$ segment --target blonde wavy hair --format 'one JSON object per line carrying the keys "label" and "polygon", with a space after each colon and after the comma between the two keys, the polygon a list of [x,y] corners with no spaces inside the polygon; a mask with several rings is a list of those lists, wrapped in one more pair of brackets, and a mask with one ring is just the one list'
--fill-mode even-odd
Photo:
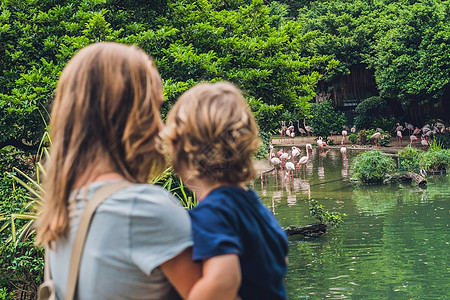
{"label": "blonde wavy hair", "polygon": [[258,129],[252,113],[238,88],[227,82],[203,83],[191,88],[180,97],[168,114],[166,125],[162,135],[170,145],[173,167],[178,174],[184,166],[194,176],[212,183],[216,182],[232,184],[246,183],[255,177],[255,172],[252,162],[252,157],[259,146]]}
{"label": "blonde wavy hair", "polygon": [[165,158],[161,148],[159,133],[162,127],[160,108],[163,99],[161,78],[151,58],[139,48],[115,43],[96,43],[81,49],[69,62],[61,74],[53,103],[50,128],[52,143],[49,159],[45,165],[46,175],[44,179],[45,203],[38,224],[36,242],[41,245],[50,246],[52,242],[66,236],[69,228],[68,206],[69,196],[75,185],[84,185],[97,176],[110,172],[118,173],[131,182],[140,183],[148,182],[151,172],[160,172],[165,166]]}

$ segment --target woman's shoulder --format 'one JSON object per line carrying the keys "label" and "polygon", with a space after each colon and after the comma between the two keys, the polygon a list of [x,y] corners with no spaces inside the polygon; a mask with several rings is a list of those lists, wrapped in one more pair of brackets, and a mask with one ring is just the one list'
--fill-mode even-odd
{"label": "woman's shoulder", "polygon": [[116,200],[124,200],[132,202],[136,205],[150,205],[173,206],[181,206],[180,204],[170,192],[160,186],[148,184],[133,184],[113,194],[110,198]]}
{"label": "woman's shoulder", "polygon": [[[101,206],[98,209],[99,212],[109,212],[109,215],[118,215],[122,216],[129,215],[133,216],[152,217],[166,216],[173,213],[186,213],[184,208],[174,196],[165,189],[159,186],[148,184],[133,184],[114,193],[105,199]],[[89,186],[85,195],[88,201],[95,193],[99,189],[103,186],[112,182],[97,182]],[[84,192],[79,192],[77,197],[81,197],[83,196],[78,196]]]}

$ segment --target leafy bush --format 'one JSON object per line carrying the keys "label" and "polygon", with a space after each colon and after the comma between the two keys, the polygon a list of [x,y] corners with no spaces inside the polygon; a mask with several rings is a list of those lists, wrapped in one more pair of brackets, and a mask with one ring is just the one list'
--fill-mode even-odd
{"label": "leafy bush", "polygon": [[33,172],[34,166],[34,162],[37,156],[28,154],[18,150],[11,146],[7,146],[0,150],[0,174],[4,174],[6,172],[11,172],[14,167],[23,170],[27,173]]}
{"label": "leafy bush", "polygon": [[43,272],[44,258],[43,249],[35,247],[32,240],[30,240],[23,242],[19,242],[17,246],[15,246],[11,243],[4,245],[0,248],[0,264],[3,268],[0,268],[0,286],[4,287],[6,295],[19,291],[26,295],[25,299],[37,299],[36,294],[38,286],[40,285],[43,279]]}
{"label": "leafy bush", "polygon": [[366,183],[380,183],[384,181],[385,176],[394,170],[396,165],[394,159],[390,156],[378,150],[373,151],[365,152],[358,155],[354,161],[353,166],[353,170],[355,175],[361,182]]}
{"label": "leafy bush", "polygon": [[[368,144],[375,145],[375,139],[370,137],[378,131],[374,129],[362,129],[356,134],[350,134],[349,139],[354,143],[356,143],[362,145]],[[389,132],[381,131],[381,135],[377,142],[379,146],[387,146],[390,142],[390,136]]]}
{"label": "leafy bush", "polygon": [[356,116],[355,121],[355,126],[359,129],[375,128],[380,126],[384,118],[385,118],[386,102],[385,100],[379,97],[370,97],[358,104],[355,110],[358,115]]}
{"label": "leafy bush", "polygon": [[259,148],[257,153],[255,154],[255,158],[258,159],[267,159],[267,158],[269,151],[269,146],[272,136],[271,134],[266,132],[260,131],[260,134],[261,144]]}
{"label": "leafy bush", "polygon": [[29,226],[33,223],[28,220],[20,217],[26,213],[33,202],[28,199],[29,195],[26,189],[22,187],[10,176],[3,176],[0,181],[0,202],[1,200],[0,213],[0,246],[0,284],[4,289],[0,291],[0,299],[12,299],[11,295],[20,290],[22,294],[26,295],[26,299],[35,299],[37,287],[42,280],[43,260],[42,250],[33,246],[33,231]]}
{"label": "leafy bush", "polygon": [[317,219],[318,219],[321,224],[324,224],[331,228],[335,227],[338,228],[343,221],[343,218],[347,216],[344,212],[343,214],[336,212],[331,212],[331,213],[326,210],[324,210],[323,205],[318,204],[318,200],[311,200],[310,202],[311,206],[309,210],[310,211],[310,215],[313,216]]}
{"label": "leafy bush", "polygon": [[[389,133],[384,131],[380,131],[381,135],[378,139],[377,141],[378,145],[383,146],[387,146],[390,142],[390,135]],[[365,131],[366,137],[366,141],[370,144],[375,145],[375,138],[372,138],[370,137],[378,131],[374,129],[370,129]]]}
{"label": "leafy bush", "polygon": [[442,148],[449,149],[450,149],[450,132],[446,132],[442,134],[436,134],[434,137],[436,142],[440,144]]}
{"label": "leafy bush", "polygon": [[8,292],[6,288],[2,287],[1,289],[0,287],[0,300],[12,300],[16,299],[15,294],[14,292]]}
{"label": "leafy bush", "polygon": [[450,149],[444,149],[434,148],[430,147],[430,149],[421,155],[419,161],[419,166],[424,169],[428,171],[432,171],[447,170],[450,166]]}
{"label": "leafy bush", "polygon": [[399,151],[398,151],[397,155],[400,157],[405,158],[418,158],[423,152],[423,151],[417,148],[411,147],[411,145],[407,145],[407,146]]}
{"label": "leafy bush", "polygon": [[353,144],[357,144],[358,142],[358,134],[355,134],[353,133],[349,135],[348,138]]}
{"label": "leafy bush", "polygon": [[357,140],[358,144],[362,145],[365,144],[366,144],[367,140],[367,134],[365,129],[358,131],[358,136]]}
{"label": "leafy bush", "polygon": [[400,150],[397,154],[399,158],[399,168],[400,170],[411,171],[415,171],[419,169],[419,160],[424,151],[421,150],[417,148],[412,147],[408,144],[406,147]]}
{"label": "leafy bush", "polygon": [[335,111],[330,100],[319,103],[314,103],[311,107],[311,115],[312,113],[311,125],[314,129],[314,135],[323,137],[326,141],[328,136],[330,136],[332,131],[336,131],[341,132],[342,128],[346,121],[344,114],[335,112]]}

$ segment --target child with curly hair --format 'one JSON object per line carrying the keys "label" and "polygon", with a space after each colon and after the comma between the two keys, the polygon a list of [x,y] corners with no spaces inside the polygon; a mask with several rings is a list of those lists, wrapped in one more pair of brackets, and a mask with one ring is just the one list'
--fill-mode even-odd
{"label": "child with curly hair", "polygon": [[190,211],[194,240],[193,259],[202,263],[202,278],[196,282],[187,299],[271,299],[287,299],[283,279],[287,271],[286,257],[288,250],[287,236],[269,210],[263,205],[255,191],[248,189],[245,185],[256,176],[252,163],[252,157],[259,145],[257,125],[252,114],[239,89],[229,83],[221,82],[212,84],[205,83],[194,86],[181,96],[169,113],[163,135],[168,143],[174,169],[180,176],[185,184],[194,191],[199,201],[199,205]]}

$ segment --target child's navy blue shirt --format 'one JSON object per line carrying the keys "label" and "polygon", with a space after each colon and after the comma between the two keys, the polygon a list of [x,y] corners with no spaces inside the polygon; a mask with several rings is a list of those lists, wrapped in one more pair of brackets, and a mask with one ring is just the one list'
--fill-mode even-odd
{"label": "child's navy blue shirt", "polygon": [[283,279],[287,271],[286,257],[288,252],[288,243],[286,234],[268,208],[263,205],[258,196],[253,190],[245,190],[239,187],[232,186],[226,186],[214,190],[203,199],[190,213],[192,223],[194,242],[193,259],[197,261],[207,259],[215,256],[236,253],[240,259],[242,278],[242,283],[238,294],[243,300],[258,299],[256,300],[268,299],[272,300],[287,299]]}

